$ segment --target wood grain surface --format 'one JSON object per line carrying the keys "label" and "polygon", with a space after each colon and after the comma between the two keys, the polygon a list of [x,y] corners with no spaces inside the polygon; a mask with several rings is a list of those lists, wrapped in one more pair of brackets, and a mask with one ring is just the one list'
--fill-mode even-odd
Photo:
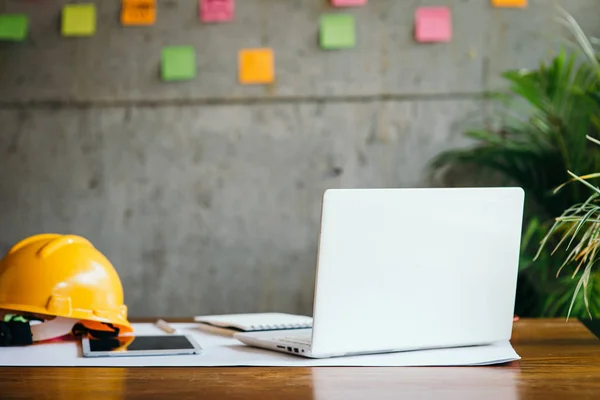
{"label": "wood grain surface", "polygon": [[388,368],[345,367],[299,368],[266,367],[212,368],[0,368],[0,399],[105,399],[109,400],[132,399],[194,398],[207,400],[216,399],[337,399],[363,399],[367,400],[407,398],[412,399],[433,398],[501,400],[524,399],[600,398],[600,341],[577,321],[523,319],[515,323],[512,343],[522,359],[507,365],[488,367],[434,368]]}

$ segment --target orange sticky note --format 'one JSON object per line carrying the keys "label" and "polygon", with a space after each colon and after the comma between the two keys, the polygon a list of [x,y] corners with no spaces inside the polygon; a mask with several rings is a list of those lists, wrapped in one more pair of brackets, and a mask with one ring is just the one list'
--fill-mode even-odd
{"label": "orange sticky note", "polygon": [[494,7],[516,8],[526,8],[528,4],[528,0],[491,0]]}
{"label": "orange sticky note", "polygon": [[122,0],[121,20],[122,24],[126,26],[153,25],[156,20],[156,0]]}
{"label": "orange sticky note", "polygon": [[259,49],[245,49],[240,51],[239,56],[239,82],[245,84],[268,84],[274,82],[274,55],[272,50],[267,48],[261,48]]}

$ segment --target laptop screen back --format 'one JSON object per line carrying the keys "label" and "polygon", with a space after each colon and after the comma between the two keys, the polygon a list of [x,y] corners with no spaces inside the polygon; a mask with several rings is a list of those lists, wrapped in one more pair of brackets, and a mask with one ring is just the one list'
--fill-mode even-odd
{"label": "laptop screen back", "polygon": [[441,188],[437,189],[337,189],[327,191],[324,197],[315,294],[312,350],[314,354],[399,350],[484,344],[500,340],[508,340],[511,334],[520,250],[524,195],[520,188]]}

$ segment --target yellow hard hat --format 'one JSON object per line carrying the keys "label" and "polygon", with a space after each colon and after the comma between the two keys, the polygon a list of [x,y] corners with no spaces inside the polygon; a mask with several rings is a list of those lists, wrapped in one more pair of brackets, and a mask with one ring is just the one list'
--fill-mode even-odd
{"label": "yellow hard hat", "polygon": [[83,326],[92,330],[113,331],[117,334],[129,333],[133,331],[127,319],[127,308],[124,302],[122,283],[114,267],[109,260],[86,239],[76,235],[38,234],[27,238],[14,245],[0,262],[0,308],[15,313],[49,316],[77,320]]}

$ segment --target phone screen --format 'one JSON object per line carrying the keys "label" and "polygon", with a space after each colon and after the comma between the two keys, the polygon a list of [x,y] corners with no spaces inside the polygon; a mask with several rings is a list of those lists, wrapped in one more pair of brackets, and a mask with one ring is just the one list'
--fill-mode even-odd
{"label": "phone screen", "polygon": [[163,336],[140,336],[133,338],[123,338],[89,339],[90,352],[127,351],[141,351],[164,350],[171,350],[194,349],[193,344],[183,335],[168,335]]}

